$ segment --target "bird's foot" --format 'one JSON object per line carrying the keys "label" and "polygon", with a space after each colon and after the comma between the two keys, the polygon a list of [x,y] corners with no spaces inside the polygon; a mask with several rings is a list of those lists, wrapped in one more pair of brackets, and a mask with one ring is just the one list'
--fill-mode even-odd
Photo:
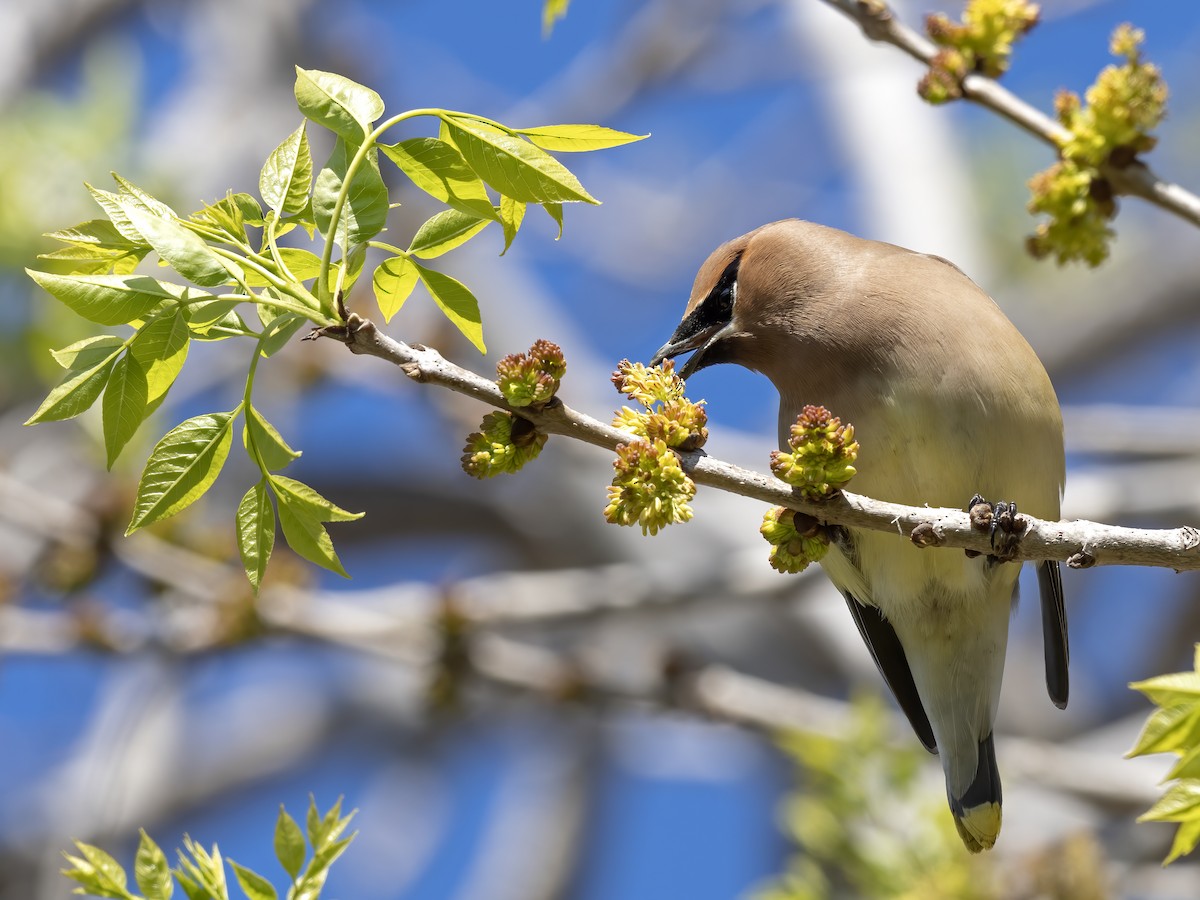
{"label": "bird's foot", "polygon": [[[1015,558],[1025,526],[1025,520],[1018,514],[1015,502],[1009,501],[987,501],[981,495],[975,494],[967,506],[973,529],[988,532],[992,552],[988,556],[988,560],[995,563],[1009,561]],[[976,551],[966,550],[966,554],[970,557],[981,555]]]}

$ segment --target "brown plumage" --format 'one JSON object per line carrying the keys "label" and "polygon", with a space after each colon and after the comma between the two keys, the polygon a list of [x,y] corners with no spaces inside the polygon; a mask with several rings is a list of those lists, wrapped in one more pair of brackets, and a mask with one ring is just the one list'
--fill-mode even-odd
{"label": "brown plumage", "polygon": [[[779,434],[781,446],[802,407],[816,403],[853,425],[861,447],[852,491],[880,499],[912,505],[962,507],[974,495],[1015,502],[1019,510],[1040,518],[1057,519],[1065,471],[1061,416],[1053,387],[1033,350],[991,299],[954,265],[941,259],[796,219],[768,224],[719,247],[700,268],[682,323],[657,358],[695,351],[681,375],[720,363],[736,363],[767,375],[780,394]],[[847,543],[832,546],[822,565],[841,592],[882,674],[926,747],[941,753],[951,808],[965,845],[974,852],[992,846],[999,832],[1001,795],[992,737],[1018,566],[950,550],[918,549],[902,536],[851,529]],[[1040,566],[1048,689],[1057,706],[1067,701],[1067,638],[1057,563]]]}

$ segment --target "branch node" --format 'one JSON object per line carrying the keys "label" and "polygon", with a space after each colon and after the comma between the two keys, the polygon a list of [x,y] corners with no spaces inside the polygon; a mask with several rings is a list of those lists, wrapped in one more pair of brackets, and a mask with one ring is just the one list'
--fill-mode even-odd
{"label": "branch node", "polygon": [[924,548],[941,546],[944,542],[944,536],[930,523],[926,522],[918,525],[914,528],[910,534],[910,539],[917,547]]}
{"label": "branch node", "polygon": [[1097,562],[1096,556],[1086,549],[1082,549],[1071,556],[1066,560],[1067,567],[1074,569],[1085,569],[1093,567]]}

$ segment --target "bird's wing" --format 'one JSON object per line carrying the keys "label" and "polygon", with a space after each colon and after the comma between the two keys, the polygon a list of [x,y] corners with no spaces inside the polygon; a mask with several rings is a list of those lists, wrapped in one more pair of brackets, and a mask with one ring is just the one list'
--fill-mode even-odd
{"label": "bird's wing", "polygon": [[1052,701],[1058,708],[1065,708],[1068,702],[1069,684],[1068,668],[1069,654],[1069,641],[1060,570],[1058,561],[1047,560],[1038,565],[1038,576],[1042,621],[1047,690]]}
{"label": "bird's wing", "polygon": [[903,647],[894,629],[876,607],[863,604],[848,592],[843,592],[848,606],[860,633],[880,672],[925,748],[931,752],[937,752],[937,746],[931,725],[914,682]]}

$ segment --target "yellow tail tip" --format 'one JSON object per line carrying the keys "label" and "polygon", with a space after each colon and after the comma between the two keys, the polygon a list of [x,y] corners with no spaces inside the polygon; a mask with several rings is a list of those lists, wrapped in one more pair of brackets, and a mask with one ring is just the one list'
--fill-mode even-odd
{"label": "yellow tail tip", "polygon": [[954,814],[954,820],[958,833],[967,849],[973,854],[992,849],[997,839],[1001,828],[1002,817],[1001,806],[997,803],[987,803],[964,810],[963,815]]}

